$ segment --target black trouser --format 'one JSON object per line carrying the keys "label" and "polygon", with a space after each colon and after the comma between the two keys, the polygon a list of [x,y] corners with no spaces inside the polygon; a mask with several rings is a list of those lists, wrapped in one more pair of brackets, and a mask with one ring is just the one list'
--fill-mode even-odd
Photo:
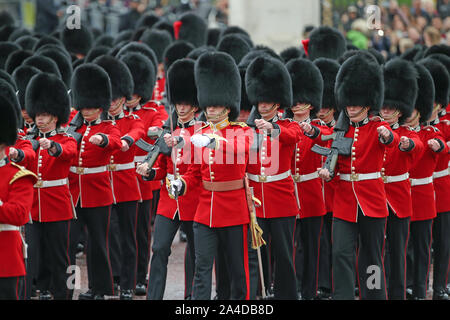
{"label": "black trouser", "polygon": [[[296,277],[293,260],[294,250],[294,234],[296,219],[296,216],[291,217],[273,218],[267,219],[261,218],[257,218],[259,225],[263,231],[263,239],[269,244],[269,237],[274,260],[274,295],[275,299],[294,300],[298,300]],[[269,279],[269,251],[265,245],[261,249],[265,282],[268,285],[267,279]]]}
{"label": "black trouser", "polygon": [[402,218],[397,217],[389,205],[389,213],[386,232],[386,237],[387,241],[386,246],[386,255],[385,264],[388,288],[388,298],[391,300],[402,300],[406,299],[406,257],[409,234],[410,217]]}
{"label": "black trouser", "polygon": [[301,223],[300,219],[296,219],[296,224],[294,238],[294,244],[295,256],[294,260],[296,276],[297,284],[297,291],[301,293],[303,276],[304,262],[304,257],[303,244],[301,240],[301,229],[300,225]]}
{"label": "black trouser", "polygon": [[124,202],[113,205],[113,209],[117,215],[119,228],[120,258],[120,290],[134,290],[136,283],[137,261],[137,250],[136,233],[137,213],[138,205],[137,201],[131,201],[129,202]]}
{"label": "black trouser", "polygon": [[437,214],[437,216],[434,220],[433,225],[433,247],[434,251],[433,270],[433,291],[438,292],[443,290],[446,288],[448,271],[450,259],[450,212],[442,212]]}
{"label": "black trouser", "polygon": [[111,208],[110,206],[91,208],[80,208],[78,205],[76,209],[78,219],[72,221],[71,244],[70,243],[71,260],[75,261],[76,248],[79,238],[81,228],[86,225],[88,233],[87,264],[89,288],[96,294],[103,295],[113,295],[113,277],[109,257],[108,239],[110,212]]}
{"label": "black trouser", "polygon": [[428,278],[431,256],[432,227],[433,219],[427,219],[429,220],[411,221],[410,227],[411,235],[411,242],[413,250],[414,264],[412,270],[408,267],[408,272],[411,270],[413,273],[413,295],[418,298],[425,299],[426,295]]}
{"label": "black trouser", "polygon": [[120,235],[119,218],[116,210],[112,207],[111,211],[110,222],[110,226],[108,234],[109,248],[109,254],[112,271],[113,277],[115,283],[119,284],[120,279],[121,257]]}
{"label": "black trouser", "polygon": [[0,300],[21,300],[20,295],[21,287],[23,286],[24,278],[23,276],[19,277],[0,277]]}
{"label": "black trouser", "polygon": [[300,219],[300,236],[303,249],[304,258],[303,259],[303,270],[302,285],[301,289],[302,299],[311,299],[315,298],[317,291],[318,273],[320,238],[323,220],[322,217],[310,217],[306,218]]}
{"label": "black trouser", "polygon": [[332,248],[331,244],[332,224],[332,212],[328,212],[323,218],[323,224],[321,236],[320,241],[319,269],[319,275],[318,286],[323,290],[330,293],[332,288],[332,267],[331,263],[332,259]]}
{"label": "black trouser", "polygon": [[218,300],[229,300],[231,295],[230,282],[230,277],[228,268],[226,262],[224,249],[222,244],[219,243],[217,251],[215,255],[214,262],[215,273],[216,285],[216,292]]}
{"label": "black trouser", "polygon": [[193,226],[195,247],[195,261],[196,265],[194,277],[193,295],[193,299],[198,300],[211,300],[212,274],[212,269],[215,256],[220,244],[225,252],[225,257],[231,280],[231,293],[230,298],[234,300],[241,300],[248,299],[249,291],[248,251],[247,232],[248,225],[241,225],[217,228],[209,228],[208,226],[194,222]]}
{"label": "black trouser", "polygon": [[28,262],[27,283],[31,284],[34,277],[36,280],[37,287],[41,292],[46,291],[52,292],[54,299],[64,300],[69,299],[70,292],[67,284],[68,272],[68,268],[71,263],[69,259],[69,240],[71,220],[66,221],[44,222],[39,222],[35,221],[27,227],[28,237]]}
{"label": "black trouser", "polygon": [[137,247],[137,277],[136,282],[139,284],[143,284],[147,283],[146,277],[148,272],[150,252],[151,234],[151,225],[152,199],[138,203],[137,233],[136,231]]}
{"label": "black trouser", "polygon": [[386,218],[375,218],[364,216],[359,208],[357,222],[355,223],[336,218],[333,219],[332,238],[333,294],[333,298],[337,300],[354,300],[356,255],[356,245],[359,238],[360,242],[358,252],[358,261],[359,285],[360,295],[361,299],[378,300],[386,299],[385,278],[383,260],[383,249],[385,236]]}
{"label": "black trouser", "polygon": [[[185,288],[184,297],[185,299],[189,298],[190,300],[192,293],[193,282],[195,267],[195,251],[190,248],[191,247],[187,241],[185,249],[184,265],[185,277]],[[191,226],[191,231],[192,229],[192,224]],[[183,228],[183,232],[185,232]]]}
{"label": "black trouser", "polygon": [[[161,215],[156,214],[154,225],[154,238],[152,248],[152,254],[149,278],[147,289],[147,300],[163,300],[166,285],[168,261],[171,253],[171,246],[174,238],[181,224],[184,224],[184,230],[186,234],[190,250],[190,256],[193,260],[195,256],[195,251],[194,238],[192,228],[192,221],[179,221],[178,214],[174,220],[173,220]],[[185,283],[190,282],[192,283],[192,279],[185,279]],[[189,292],[185,292],[185,296],[190,294]],[[195,261],[191,261],[195,265]]]}

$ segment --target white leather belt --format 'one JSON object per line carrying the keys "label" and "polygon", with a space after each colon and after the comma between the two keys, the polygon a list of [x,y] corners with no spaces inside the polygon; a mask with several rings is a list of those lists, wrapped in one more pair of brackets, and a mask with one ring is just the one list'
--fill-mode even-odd
{"label": "white leather belt", "polygon": [[36,188],[44,188],[61,186],[66,185],[68,184],[68,180],[67,178],[65,179],[54,180],[46,181],[42,180],[38,180],[34,186]]}
{"label": "white leather belt", "polygon": [[401,175],[391,176],[382,176],[384,183],[391,183],[404,181],[408,179],[409,179],[409,174],[408,172]]}
{"label": "white leather belt", "polygon": [[121,171],[130,169],[134,169],[135,167],[135,162],[130,162],[132,163],[120,164],[109,164],[107,167],[109,171]]}
{"label": "white leather belt", "polygon": [[108,169],[107,168],[106,166],[95,167],[91,168],[77,167],[72,166],[70,169],[70,172],[81,175],[86,174],[91,174],[104,172]]}
{"label": "white leather belt", "polygon": [[144,162],[144,161],[146,157],[147,156],[135,156],[134,161],[135,163],[142,162],[140,163]]}
{"label": "white leather belt", "polygon": [[448,168],[446,169],[441,171],[435,172],[433,174],[433,178],[435,179],[443,177],[450,175],[450,168]]}
{"label": "white leather belt", "polygon": [[20,231],[20,228],[17,226],[6,224],[0,224],[0,232],[5,231]]}
{"label": "white leather belt", "polygon": [[248,178],[253,181],[258,182],[274,182],[282,180],[287,178],[291,175],[291,171],[289,170],[285,172],[277,175],[268,176],[262,175],[256,175],[248,173],[247,174]]}
{"label": "white leather belt", "polygon": [[433,176],[419,179],[410,179],[411,185],[412,186],[424,185],[429,184],[433,182]]}
{"label": "white leather belt", "polygon": [[340,179],[346,181],[356,181],[371,180],[381,178],[381,173],[379,172],[375,172],[373,173],[369,173],[361,174],[363,173],[345,174],[341,173],[340,175]]}
{"label": "white leather belt", "polygon": [[303,182],[311,180],[318,178],[319,178],[319,175],[317,171],[309,174],[299,175],[300,174],[292,175],[292,176],[295,182],[300,183],[298,182]]}

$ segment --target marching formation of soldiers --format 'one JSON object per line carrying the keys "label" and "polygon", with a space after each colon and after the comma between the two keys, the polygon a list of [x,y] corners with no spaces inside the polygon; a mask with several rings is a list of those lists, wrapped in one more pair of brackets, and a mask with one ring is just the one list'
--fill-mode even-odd
{"label": "marching formation of soldiers", "polygon": [[[450,107],[450,48],[445,45],[412,48],[399,57],[386,61],[377,52],[350,48],[340,31],[324,26],[314,29],[302,47],[291,47],[278,54],[268,47],[255,44],[243,28],[209,29],[205,20],[192,13],[185,13],[172,25],[149,14],[139,21],[135,30],[122,31],[117,37],[93,34],[88,28],[59,30],[51,35],[36,34],[14,26],[14,21],[3,11],[0,18],[0,299],[31,299],[33,288],[39,290],[39,299],[74,299],[74,289],[69,285],[67,268],[75,264],[78,245],[84,236],[89,290],[79,294],[78,299],[95,300],[118,294],[123,301],[140,294],[150,300],[163,300],[172,242],[180,227],[186,235],[185,299],[211,300],[213,268],[216,276],[216,299],[259,299],[355,299],[355,290],[361,299],[425,299],[432,279],[433,299],[449,300],[450,222]],[[432,264],[433,278],[429,279]]]}

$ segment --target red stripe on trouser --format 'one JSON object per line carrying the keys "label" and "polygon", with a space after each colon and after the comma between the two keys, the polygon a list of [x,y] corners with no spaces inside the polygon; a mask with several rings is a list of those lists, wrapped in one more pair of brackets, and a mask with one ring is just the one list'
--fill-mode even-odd
{"label": "red stripe on trouser", "polygon": [[321,219],[321,223],[318,236],[318,245],[317,254],[316,271],[316,279],[315,292],[317,292],[318,286],[319,271],[320,253],[320,241],[322,230],[324,219],[322,215]]}
{"label": "red stripe on trouser", "polygon": [[408,232],[407,237],[405,242],[404,257],[404,289],[403,296],[406,301],[406,296],[407,278],[407,261],[406,263],[407,257],[407,251],[410,234],[410,223],[408,223]]}
{"label": "red stripe on trouser", "polygon": [[112,269],[110,261],[109,248],[109,243],[108,239],[110,224],[111,210],[112,206],[110,205],[108,209],[108,219],[106,233],[106,250],[108,263],[109,267],[111,283],[112,293],[113,296],[114,294],[114,282],[113,278]]}
{"label": "red stripe on trouser", "polygon": [[19,286],[19,281],[20,277],[17,277],[16,286],[16,300],[19,300],[19,294],[18,296]]}
{"label": "red stripe on trouser", "polygon": [[431,220],[430,233],[430,237],[428,251],[428,260],[427,273],[425,285],[425,293],[426,295],[428,281],[430,265],[431,263],[431,250],[433,235],[433,224],[434,220]]}
{"label": "red stripe on trouser", "polygon": [[247,240],[248,225],[243,225],[243,239],[244,267],[245,274],[246,280],[246,296],[245,300],[249,300],[250,298],[249,270],[248,261],[248,238]]}
{"label": "red stripe on trouser", "polygon": [[386,276],[384,264],[384,258],[385,254],[384,253],[385,249],[386,235],[387,221],[387,217],[385,220],[385,225],[384,232],[382,249],[381,254],[381,258],[384,282],[384,284],[385,294],[386,300],[388,296],[387,291]]}

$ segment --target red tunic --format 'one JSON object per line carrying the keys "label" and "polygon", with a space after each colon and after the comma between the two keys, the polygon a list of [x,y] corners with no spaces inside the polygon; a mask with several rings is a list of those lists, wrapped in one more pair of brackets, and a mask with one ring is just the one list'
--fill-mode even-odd
{"label": "red tunic", "polygon": [[[201,190],[200,185],[195,185],[183,196],[178,198],[178,200],[169,197],[168,190],[165,182],[162,188],[161,188],[160,199],[156,213],[162,215],[170,219],[175,219],[178,208],[179,219],[182,221],[193,221],[197,207]],[[173,134],[176,136],[181,136],[186,142],[185,147],[178,149],[174,147],[172,155],[176,158],[176,169],[177,175],[183,176],[187,171],[190,164],[194,162],[194,148],[190,142],[190,138],[198,128],[204,125],[202,122],[194,122],[196,123],[184,128],[176,128]],[[174,176],[174,164],[171,157],[161,153],[153,168],[156,170],[155,180],[165,180],[167,174]]]}
{"label": "red tunic", "polygon": [[[411,139],[414,144],[414,148],[408,152],[400,150],[398,147],[386,149],[384,165],[381,172],[384,172],[384,176],[393,177],[402,175],[408,173],[414,164],[420,157],[424,148],[423,144],[416,132],[406,126],[400,126],[394,130],[399,137],[405,136]],[[385,189],[388,203],[391,208],[398,217],[401,218],[412,217],[411,185],[408,178],[404,180],[396,182],[385,183]]]}
{"label": "red tunic", "polygon": [[317,168],[322,167],[322,156],[310,150],[316,143],[322,146],[326,146],[330,143],[321,140],[322,134],[327,135],[332,133],[332,130],[319,121],[313,121],[310,123],[320,130],[315,138],[308,137],[304,134],[300,135],[300,139],[297,143],[292,159],[292,173],[295,184],[296,197],[299,205],[299,218],[318,217],[326,214],[324,195],[322,180],[319,178]]}
{"label": "red tunic", "polygon": [[[337,161],[336,172],[343,174],[371,174],[380,173],[383,165],[383,160],[385,149],[398,146],[399,138],[390,128],[388,122],[380,121],[378,117],[371,120],[367,119],[358,124],[350,125],[345,137],[353,138],[352,151],[352,156],[339,156]],[[356,181],[344,181],[341,176],[334,195],[333,216],[337,218],[351,222],[357,222],[358,210],[358,206],[362,209],[363,215],[371,217],[382,218],[388,216],[388,212],[384,184],[382,178]],[[392,142],[384,144],[379,140],[379,136],[377,130],[379,126],[384,126],[390,130],[393,136]]]}
{"label": "red tunic", "polygon": [[[14,226],[21,226],[25,224],[29,221],[29,215],[33,201],[33,186],[36,181],[36,177],[31,173],[4,159],[0,161],[0,224],[8,224]],[[24,262],[23,247],[22,237],[19,231],[0,231],[0,277],[14,277],[23,276],[26,274]],[[21,171],[25,174],[17,179],[13,178]]]}
{"label": "red tunic", "polygon": [[[32,212],[32,218],[34,221],[45,222],[60,221],[72,219],[74,216],[73,204],[68,184],[57,186],[38,188],[39,182],[44,181],[54,181],[66,179],[68,178],[70,168],[73,161],[77,155],[77,143],[75,139],[63,133],[57,133],[55,131],[47,138],[58,144],[60,149],[60,153],[53,156],[49,154],[48,150],[44,150],[40,148],[37,151],[37,157],[32,166],[32,171],[40,178],[34,189],[34,198]],[[36,139],[39,140],[38,136]]]}
{"label": "red tunic", "polygon": [[[428,140],[433,139],[441,140],[444,144],[444,141],[438,129],[432,126],[423,126],[418,133],[421,140],[424,145],[424,151],[421,157],[410,171],[410,179],[423,179],[432,177],[437,163],[439,154],[433,151],[428,145]],[[435,192],[433,184],[432,182],[424,184],[418,185],[411,187],[411,192],[413,211],[411,221],[428,220],[436,217],[436,211]],[[448,152],[448,147],[445,145],[443,152]]]}
{"label": "red tunic", "polygon": [[[276,123],[280,128],[279,136],[275,138],[265,135],[257,153],[251,150],[249,164],[247,168],[247,172],[252,175],[261,176],[272,176],[282,174],[291,170],[292,155],[294,152],[296,144],[302,134],[299,124],[289,119],[277,120]],[[299,213],[296,199],[294,193],[294,184],[290,173],[286,178],[278,181],[268,182],[258,182],[254,181],[249,178],[250,187],[254,187],[254,194],[261,202],[261,206],[256,208],[256,216],[260,218],[273,218],[295,216]],[[257,128],[255,133],[261,133]]]}
{"label": "red tunic", "polygon": [[[450,201],[449,197],[450,193],[450,171],[449,167],[450,161],[450,154],[442,151],[439,155],[435,170],[435,176],[438,175],[441,177],[435,177],[433,181],[436,197],[436,207],[437,213],[446,212],[450,212]],[[450,120],[441,120],[438,124],[434,125],[439,129],[444,141],[446,142],[450,141]],[[444,176],[441,174],[447,170],[447,174]]]}
{"label": "red tunic", "polygon": [[[157,79],[154,89],[152,99],[153,100],[160,102],[164,98],[165,88],[166,79],[165,77],[161,77]],[[165,106],[161,103],[156,105],[158,106],[156,107],[157,111],[161,114],[161,116],[164,121],[168,119],[168,114],[166,110],[165,111]]]}
{"label": "red tunic", "polygon": [[[113,121],[98,121],[94,124],[83,124],[76,132],[83,135],[81,143],[78,146],[78,154],[72,165],[71,171],[69,175],[69,185],[74,204],[79,204],[83,208],[110,206],[113,202],[113,197],[109,175],[106,167],[110,162],[110,158],[113,153],[121,149],[120,131]],[[102,133],[107,136],[107,144],[104,148],[93,144],[88,141],[93,135]],[[96,173],[82,174],[74,173],[77,167],[86,168],[97,168],[100,172]],[[105,166],[105,171],[100,168]]]}
{"label": "red tunic", "polygon": [[[23,159],[20,160],[22,161],[16,162],[20,165],[23,166],[28,169],[30,169],[35,159],[36,155],[35,151],[33,149],[31,142],[28,140],[24,139],[25,135],[23,131],[20,130],[20,133],[18,134],[18,138],[14,146],[13,147],[23,152]],[[6,153],[8,156],[10,147],[6,147]]]}
{"label": "red tunic", "polygon": [[139,185],[135,170],[135,164],[134,159],[137,147],[134,143],[144,136],[144,125],[141,119],[136,115],[133,114],[128,116],[121,116],[115,122],[120,131],[121,139],[128,141],[131,143],[129,150],[125,152],[119,150],[111,156],[109,171],[114,199],[114,203],[119,203],[124,202],[141,200]]}
{"label": "red tunic", "polygon": [[[214,132],[228,141],[218,140],[219,147],[217,150],[208,148],[194,148],[194,163],[189,166],[187,172],[182,176],[186,183],[186,188],[185,192],[189,193],[191,189],[202,184],[202,180],[211,182],[221,182],[239,180],[244,180],[247,166],[249,159],[249,150],[252,140],[251,133],[251,129],[244,124],[232,123],[224,128]],[[213,228],[218,227],[224,227],[240,225],[249,223],[249,214],[246,197],[245,188],[230,191],[216,192],[209,191],[202,187],[200,187],[199,201],[195,215],[194,220],[195,221]],[[212,128],[208,126],[202,129],[200,133],[209,134],[214,133]]]}
{"label": "red tunic", "polygon": [[[138,116],[143,121],[144,125],[144,136],[141,138],[148,143],[152,144],[156,141],[151,139],[147,136],[148,129],[153,126],[160,127],[164,124],[164,121],[161,114],[157,110],[158,106],[159,105],[153,102],[149,102],[143,106],[139,106],[131,110],[126,110],[124,114],[134,114]],[[142,200],[149,200],[153,198],[153,194],[152,191],[161,187],[161,181],[144,181],[141,176],[136,173],[139,182],[139,186]],[[139,148],[136,148],[135,157],[135,162],[142,162],[147,154],[147,152]]]}

